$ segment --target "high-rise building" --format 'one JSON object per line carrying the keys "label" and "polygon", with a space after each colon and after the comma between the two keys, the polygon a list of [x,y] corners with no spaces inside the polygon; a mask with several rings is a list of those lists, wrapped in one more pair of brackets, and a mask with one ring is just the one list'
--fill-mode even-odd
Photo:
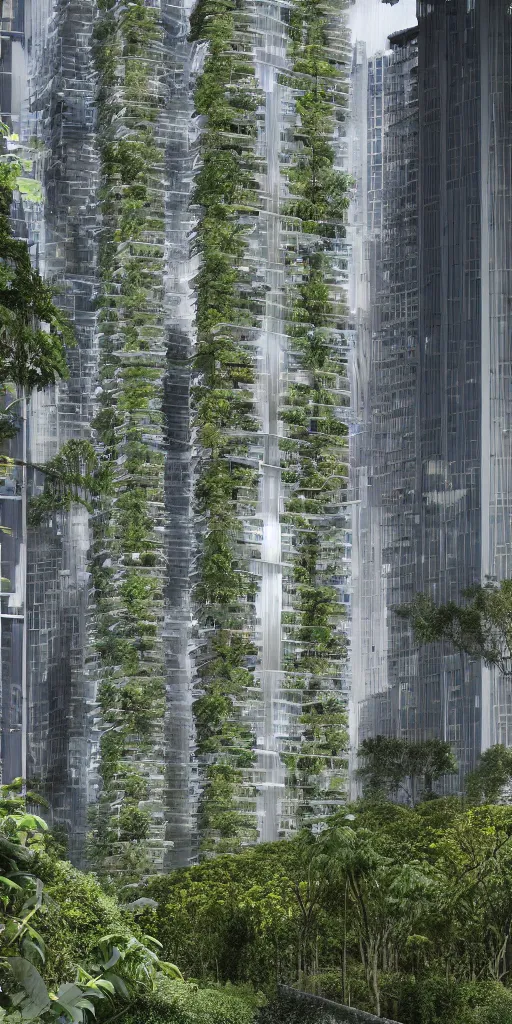
{"label": "high-rise building", "polygon": [[390,604],[412,597],[410,574],[414,551],[411,534],[415,527],[413,509],[415,490],[415,427],[417,348],[417,169],[418,163],[417,44],[414,30],[396,34],[391,41],[391,50],[380,58],[382,71],[380,111],[372,124],[370,105],[367,116],[367,179],[375,184],[373,207],[379,211],[378,219],[368,213],[365,240],[368,288],[365,298],[368,306],[357,311],[357,340],[352,363],[354,425],[352,435],[353,527],[354,546],[353,573],[353,635],[352,656],[353,738],[394,731],[398,717],[393,677],[403,656],[400,621],[392,622]]}
{"label": "high-rise building", "polygon": [[[33,262],[47,279],[59,284],[59,301],[74,323],[77,345],[69,355],[69,377],[57,387],[33,394],[30,402],[22,402],[25,413],[20,434],[9,451],[19,462],[0,483],[1,522],[12,532],[2,534],[2,575],[5,579],[2,600],[2,770],[5,783],[21,776],[43,786],[56,818],[68,829],[71,855],[78,859],[86,836],[93,731],[91,717],[93,692],[87,666],[87,553],[89,545],[87,512],[78,505],[73,516],[50,516],[41,527],[27,528],[27,487],[37,494],[43,479],[32,467],[46,463],[68,440],[90,438],[96,365],[94,297],[97,249],[96,193],[98,185],[98,156],[94,145],[90,39],[94,12],[92,3],[70,2],[67,6],[7,0],[0,5],[2,34],[2,119],[21,146],[27,173],[41,183],[40,195],[19,195],[14,205],[14,231],[28,242]],[[17,150],[16,140],[7,145]]]}
{"label": "high-rise building", "polygon": [[370,298],[372,332],[361,332],[357,365],[366,366],[367,384],[357,431],[366,428],[367,442],[353,448],[360,544],[355,570],[354,617],[360,616],[362,633],[354,673],[355,705],[353,739],[384,733],[417,740],[438,736],[454,745],[462,775],[473,766],[481,750],[496,742],[510,743],[510,694],[506,682],[480,664],[455,654],[448,646],[413,647],[408,627],[393,612],[417,593],[430,594],[438,602],[459,601],[468,585],[510,576],[512,558],[510,452],[510,357],[508,288],[510,120],[511,20],[508,9],[492,0],[418,4],[418,27],[390,38],[392,53],[387,71],[383,192],[383,288],[375,287]]}
{"label": "high-rise building", "polygon": [[[512,27],[509,9],[495,1],[419,5],[420,178],[419,182],[420,312],[419,426],[421,449],[421,563],[417,588],[429,592],[439,601],[458,600],[467,585],[510,576],[512,568],[512,497],[510,467],[511,364],[508,289],[508,222],[511,197],[508,169],[511,138],[510,91]],[[436,728],[456,747],[462,768],[471,768],[479,751],[496,742],[511,742],[510,698],[506,684],[480,664],[464,661],[450,653],[433,650],[422,652],[419,667],[425,704],[417,709],[430,730]]]}
{"label": "high-rise building", "polygon": [[[83,861],[87,831],[92,831],[92,853],[108,872],[128,869],[135,844],[153,870],[187,864],[199,854],[290,834],[304,818],[320,818],[339,804],[346,776],[344,718],[348,695],[343,610],[349,601],[350,534],[346,507],[348,393],[344,297],[348,274],[343,208],[349,185],[342,168],[349,45],[344,17],[314,8],[294,11],[304,22],[298,41],[287,3],[247,1],[223,22],[222,60],[214,58],[209,5],[158,1],[100,5],[92,0],[0,0],[2,116],[35,184],[31,197],[15,194],[13,227],[28,243],[34,264],[53,286],[76,331],[68,378],[53,389],[31,395],[22,429],[9,451],[23,466],[8,466],[0,481],[2,576],[2,763],[5,782],[20,776],[39,786],[50,805],[49,818],[67,829],[72,859]],[[65,503],[41,468],[71,444],[87,444],[99,495],[83,487],[79,501]],[[321,126],[325,180],[311,189],[310,133]],[[320,67],[322,90],[310,94],[306,88],[311,60]],[[32,497],[47,500],[38,523],[31,522]]]}

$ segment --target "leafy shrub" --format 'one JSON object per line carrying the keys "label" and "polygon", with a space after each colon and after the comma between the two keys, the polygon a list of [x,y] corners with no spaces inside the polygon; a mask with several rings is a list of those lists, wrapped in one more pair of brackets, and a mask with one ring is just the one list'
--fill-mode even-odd
{"label": "leafy shrub", "polygon": [[512,992],[497,982],[478,985],[477,1003],[469,1013],[466,1010],[460,1018],[460,1024],[509,1024],[512,1020]]}
{"label": "leafy shrub", "polygon": [[399,990],[397,1015],[404,1024],[512,1024],[512,993],[499,983],[489,982],[458,982],[455,978],[432,976],[418,980],[410,977],[391,983],[391,987]]}
{"label": "leafy shrub", "polygon": [[124,1017],[125,1024],[254,1024],[256,1009],[253,1001],[236,993],[236,989],[231,988],[199,989],[194,985],[189,983],[170,982],[166,979],[160,979],[154,994],[148,998],[135,1002]]}
{"label": "leafy shrub", "polygon": [[47,955],[45,967],[45,978],[51,986],[62,980],[73,980],[76,972],[76,964],[89,961],[100,937],[113,931],[129,933],[116,900],[106,894],[93,875],[82,873],[66,862],[56,860],[45,854],[40,854],[32,868],[43,882],[47,899],[40,911],[38,929],[47,946]]}

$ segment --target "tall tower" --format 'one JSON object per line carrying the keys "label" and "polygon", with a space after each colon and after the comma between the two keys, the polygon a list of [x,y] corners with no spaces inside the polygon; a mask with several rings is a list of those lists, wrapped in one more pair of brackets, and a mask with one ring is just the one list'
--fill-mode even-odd
{"label": "tall tower", "polygon": [[[394,162],[400,160],[405,167],[412,156],[404,146],[407,136],[401,122],[408,124],[415,111],[406,87],[410,54],[405,55],[399,43],[391,53],[377,54],[366,62],[367,101],[359,116],[362,172],[358,172],[365,204],[365,220],[353,227],[362,245],[365,288],[359,290],[361,305],[355,311],[357,335],[352,362],[352,396],[354,423],[351,445],[351,464],[353,487],[353,563],[352,742],[356,746],[359,732],[373,728],[368,723],[375,696],[388,692],[388,583],[386,574],[385,529],[391,466],[388,453],[399,446],[399,426],[390,415],[390,386],[394,356],[389,338],[394,329],[382,307],[390,303],[392,293],[403,286],[402,278],[395,278],[393,248],[402,229],[402,215],[395,204],[396,196],[390,187],[394,174]],[[395,131],[395,141],[392,149],[388,134]],[[361,76],[357,62],[353,66],[353,75]],[[354,261],[352,276],[358,271]]]}
{"label": "tall tower", "polygon": [[[31,398],[25,432],[29,470],[0,499],[14,529],[3,553],[11,590],[2,597],[4,664],[3,756],[5,776],[28,775],[44,789],[53,822],[65,825],[74,861],[84,860],[86,845],[97,867],[109,874],[183,866],[197,857],[292,833],[303,820],[321,818],[340,803],[346,774],[347,643],[342,614],[348,598],[349,538],[346,503],[348,407],[345,293],[348,265],[344,223],[350,183],[342,168],[349,48],[344,14],[309,5],[245,2],[219,18],[215,0],[179,5],[165,1],[3,0],[4,88],[42,190],[39,202],[17,202],[17,227],[77,330],[68,381]],[[96,475],[82,502],[52,503],[52,480],[39,468],[71,442],[91,442]],[[30,525],[30,497],[42,497],[40,522]]]}
{"label": "tall tower", "polygon": [[52,458],[66,441],[90,437],[96,371],[94,306],[97,220],[98,159],[93,136],[93,82],[91,78],[91,36],[95,5],[85,2],[60,5],[9,0],[1,4],[3,111],[21,145],[27,174],[41,183],[40,195],[17,195],[13,208],[15,233],[26,240],[34,263],[47,280],[59,288],[59,302],[73,321],[78,345],[69,354],[69,378],[57,387],[30,396],[21,434],[11,442],[10,453],[20,463],[2,486],[3,524],[11,529],[11,536],[5,534],[3,576],[9,580],[14,593],[2,599],[3,710],[2,717],[2,758],[5,783],[19,776],[31,778],[44,792],[51,805],[51,820],[61,822],[68,832],[70,855],[78,862],[83,856],[89,788],[89,765],[94,732],[89,716],[94,695],[87,664],[87,612],[89,531],[86,510],[75,507],[73,515],[50,515],[40,527],[27,527],[27,498],[42,489],[42,476],[33,468]]}
{"label": "tall tower", "polygon": [[[507,172],[510,137],[510,16],[506,8],[495,2],[419,3],[417,29],[393,35],[384,138],[384,287],[373,291],[370,304],[381,320],[371,346],[365,342],[361,348],[378,358],[369,373],[367,415],[373,434],[366,457],[356,455],[357,472],[372,464],[372,491],[368,488],[368,513],[378,517],[370,554],[382,549],[382,564],[368,571],[375,587],[382,581],[385,598],[384,631],[377,615],[369,645],[386,666],[375,679],[367,667],[361,671],[358,736],[385,734],[416,740],[437,736],[453,744],[463,776],[490,743],[510,741],[509,699],[498,675],[440,645],[417,649],[393,610],[419,593],[428,593],[436,602],[461,601],[464,589],[473,584],[510,576],[511,538],[509,459],[510,396],[504,382],[511,376],[508,336],[506,212],[510,204]],[[361,582],[355,587],[366,612],[370,608]]]}
{"label": "tall tower", "polygon": [[[422,381],[420,412],[422,519],[422,563],[418,587],[440,601],[458,600],[467,585],[510,576],[511,540],[509,452],[510,393],[503,383],[510,375],[506,262],[507,245],[506,214],[511,197],[507,184],[507,155],[510,142],[510,59],[511,19],[507,9],[497,2],[453,3],[443,6],[419,4],[420,184],[420,373]],[[507,700],[499,679],[478,663],[463,662],[448,652],[432,651],[421,654],[420,675],[425,681],[422,719],[428,729],[437,728],[457,748],[462,768],[471,768],[479,751],[494,742],[510,742]]]}

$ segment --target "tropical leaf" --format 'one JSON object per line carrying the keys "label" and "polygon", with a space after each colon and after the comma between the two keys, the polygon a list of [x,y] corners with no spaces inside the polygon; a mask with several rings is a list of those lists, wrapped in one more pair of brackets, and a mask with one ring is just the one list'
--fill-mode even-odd
{"label": "tropical leaf", "polygon": [[112,968],[118,961],[121,957],[121,952],[115,945],[112,950],[112,953],[109,959],[103,966],[104,970],[108,970]]}
{"label": "tropical leaf", "polygon": [[173,980],[184,980],[183,976],[181,972],[177,966],[169,962],[159,961],[159,970],[167,977]]}
{"label": "tropical leaf", "polygon": [[[105,992],[109,995],[114,996],[116,991],[114,984],[109,980],[105,978],[96,978],[92,984],[98,989],[102,992]],[[89,988],[89,985],[86,987]]]}
{"label": "tropical leaf", "polygon": [[8,957],[6,959],[17,983],[22,986],[23,992],[17,994],[16,1001],[20,1008],[24,1020],[33,1020],[46,1011],[50,1006],[50,999],[45,982],[33,964],[21,957]]}
{"label": "tropical leaf", "polygon": [[125,981],[118,975],[109,973],[103,980],[103,982],[107,981],[111,983],[114,993],[120,995],[124,1000],[129,1001],[131,997],[128,987]]}
{"label": "tropical leaf", "polygon": [[72,983],[65,983],[59,987],[55,1000],[56,1004],[68,1015],[75,1024],[79,1024],[84,1020],[83,1005],[89,1001],[84,998],[83,991],[78,986]]}
{"label": "tropical leaf", "polygon": [[15,889],[22,892],[22,887],[10,878],[4,876],[0,876],[0,883],[1,883],[12,889]]}
{"label": "tropical leaf", "polygon": [[93,1003],[89,999],[83,998],[76,1004],[80,1007],[87,1010],[95,1017],[96,1009]]}
{"label": "tropical leaf", "polygon": [[32,941],[31,939],[24,937],[22,944],[22,950],[26,958],[33,962],[35,958],[40,958],[43,964],[45,961],[45,956],[44,951],[40,944]]}
{"label": "tropical leaf", "polygon": [[153,937],[148,935],[143,935],[142,938],[147,947],[152,945],[158,948],[158,949],[162,949],[163,947],[161,942]]}
{"label": "tropical leaf", "polygon": [[23,830],[34,831],[42,830],[47,831],[48,829],[48,824],[42,818],[37,815],[29,814],[23,814],[17,821],[17,827]]}

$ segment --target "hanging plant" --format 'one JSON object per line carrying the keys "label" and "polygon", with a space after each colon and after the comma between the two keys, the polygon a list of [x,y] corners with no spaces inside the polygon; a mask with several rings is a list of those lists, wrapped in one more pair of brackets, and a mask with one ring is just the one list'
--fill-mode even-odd
{"label": "hanging plant", "polygon": [[319,778],[336,789],[346,764],[346,701],[340,690],[341,667],[348,647],[341,625],[343,611],[337,581],[342,552],[340,529],[336,522],[346,487],[347,465],[347,427],[338,414],[336,391],[345,372],[338,339],[344,313],[331,298],[335,241],[344,235],[343,220],[349,201],[350,177],[335,169],[334,134],[340,107],[340,85],[346,75],[329,41],[329,18],[333,12],[318,0],[294,0],[290,18],[290,57],[293,72],[285,80],[296,92],[295,157],[285,171],[290,197],[282,210],[299,229],[298,251],[289,254],[290,271],[300,279],[291,290],[292,327],[290,333],[291,367],[295,382],[290,384],[280,416],[287,428],[287,437],[281,442],[283,477],[289,493],[282,522],[291,524],[295,550],[293,570],[288,584],[294,610],[283,614],[283,629],[290,651],[284,659],[290,686],[301,692],[300,740],[281,756],[299,793],[302,816],[315,812],[310,801],[325,795]]}
{"label": "hanging plant", "polygon": [[162,787],[164,770],[163,721],[165,710],[164,658],[162,645],[164,542],[162,533],[165,459],[163,401],[163,381],[166,371],[166,332],[164,322],[165,233],[164,142],[157,126],[164,100],[162,52],[163,32],[159,9],[138,0],[123,6],[111,0],[99,0],[100,13],[95,32],[94,58],[98,81],[97,105],[102,181],[100,193],[102,222],[100,261],[100,406],[94,423],[102,466],[111,466],[111,487],[94,522],[94,540],[91,572],[94,588],[94,639],[100,662],[99,706],[103,725],[99,768],[102,786],[98,804],[93,808],[91,854],[97,869],[110,878],[152,869],[154,852],[160,858],[163,845]]}
{"label": "hanging plant", "polygon": [[201,527],[199,571],[194,593],[203,641],[196,662],[198,696],[194,703],[198,751],[203,768],[203,787],[200,817],[203,852],[238,850],[242,842],[256,837],[254,816],[240,810],[240,801],[253,802],[253,793],[244,783],[244,770],[254,762],[254,738],[240,711],[254,682],[247,665],[255,650],[250,637],[255,587],[241,550],[244,517],[253,514],[256,495],[256,475],[239,461],[247,454],[250,436],[258,430],[253,411],[254,366],[251,351],[243,340],[243,326],[255,324],[261,299],[249,273],[240,269],[248,242],[241,216],[257,206],[256,162],[254,144],[260,100],[254,78],[251,49],[252,41],[245,24],[243,6],[224,0],[199,0],[191,19],[191,38],[208,42],[208,53],[195,90],[196,111],[206,117],[201,143],[202,166],[197,175],[192,200],[199,210],[194,249],[202,258],[195,282],[197,347],[194,364],[198,379],[192,391],[200,455],[195,488],[195,510]]}

